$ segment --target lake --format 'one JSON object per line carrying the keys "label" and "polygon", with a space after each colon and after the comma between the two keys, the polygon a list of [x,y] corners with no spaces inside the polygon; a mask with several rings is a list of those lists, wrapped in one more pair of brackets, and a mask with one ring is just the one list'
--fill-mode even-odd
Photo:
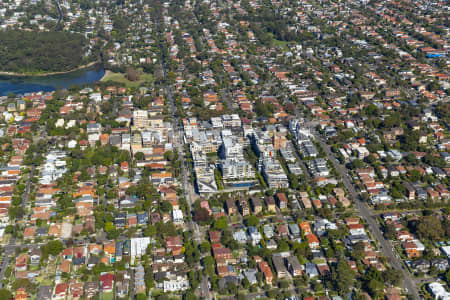
{"label": "lake", "polygon": [[13,93],[17,95],[27,93],[43,91],[45,92],[52,91],[62,88],[67,88],[73,85],[80,85],[92,83],[99,81],[104,76],[105,72],[104,68],[99,65],[88,68],[64,74],[44,76],[17,77],[13,76],[0,76],[0,96],[4,96]]}

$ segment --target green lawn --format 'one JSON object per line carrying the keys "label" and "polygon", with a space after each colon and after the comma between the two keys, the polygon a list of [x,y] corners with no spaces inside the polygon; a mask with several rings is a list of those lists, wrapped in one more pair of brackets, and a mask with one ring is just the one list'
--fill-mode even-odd
{"label": "green lawn", "polygon": [[278,46],[282,48],[284,49],[282,50],[289,51],[289,49],[287,45],[288,45],[288,42],[284,41],[281,41],[274,38],[273,41],[274,46]]}
{"label": "green lawn", "polygon": [[231,223],[235,224],[240,222],[240,218],[236,215],[231,215],[233,216],[230,216]]}
{"label": "green lawn", "polygon": [[322,258],[316,258],[318,259],[313,259],[313,261],[315,264],[319,264],[326,263],[326,260]]}
{"label": "green lawn", "polygon": [[104,82],[111,81],[119,83],[123,83],[128,87],[133,88],[141,86],[144,83],[150,83],[153,81],[153,77],[151,74],[141,73],[138,81],[129,81],[125,76],[125,74],[121,73],[116,73],[109,71],[105,74],[105,76],[100,80]]}
{"label": "green lawn", "polygon": [[40,270],[40,266],[38,265],[32,265],[34,266],[30,266],[29,271],[35,271]]}
{"label": "green lawn", "polygon": [[45,279],[41,281],[41,285],[45,286],[46,285],[50,285],[50,286],[52,285],[54,281],[50,279]]}
{"label": "green lawn", "polygon": [[272,36],[273,44],[274,46],[278,46],[282,48],[284,49],[282,50],[289,51],[289,49],[287,45],[288,45],[288,42],[284,41],[277,40],[274,36],[273,34],[269,34]]}
{"label": "green lawn", "polygon": [[113,300],[113,293],[111,292],[107,293],[102,293],[102,300]]}

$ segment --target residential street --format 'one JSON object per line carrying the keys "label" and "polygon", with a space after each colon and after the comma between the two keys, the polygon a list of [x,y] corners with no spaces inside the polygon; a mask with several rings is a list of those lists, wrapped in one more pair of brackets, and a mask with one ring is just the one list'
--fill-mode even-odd
{"label": "residential street", "polygon": [[333,164],[335,168],[340,175],[343,182],[351,197],[356,208],[359,212],[359,214],[369,226],[372,234],[380,246],[383,254],[388,260],[394,269],[401,271],[403,278],[403,286],[416,300],[420,299],[418,291],[414,281],[410,276],[409,272],[405,269],[399,261],[394,253],[393,248],[389,241],[385,239],[378,225],[374,216],[371,212],[366,203],[364,203],[356,191],[345,166],[339,163],[331,151],[330,146],[320,137],[318,133],[314,132],[314,137],[320,144],[324,150],[328,158]]}
{"label": "residential street", "polygon": [[[23,245],[16,245],[15,237],[11,237],[8,245],[4,247],[3,260],[1,265],[0,266],[0,281],[4,279],[4,276],[7,268],[10,263],[10,260],[9,255],[13,254],[15,250],[16,247],[21,246],[25,246]],[[21,204],[23,209],[25,210],[28,202],[28,198],[31,186],[31,179],[36,167],[37,166],[33,165],[30,170],[30,175],[27,179],[26,186],[22,196],[22,202]]]}

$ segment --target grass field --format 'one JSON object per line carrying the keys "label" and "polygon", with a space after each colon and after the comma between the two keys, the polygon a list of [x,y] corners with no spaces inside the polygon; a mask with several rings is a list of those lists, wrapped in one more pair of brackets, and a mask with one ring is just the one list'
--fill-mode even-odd
{"label": "grass field", "polygon": [[135,81],[129,81],[125,76],[125,74],[121,73],[115,73],[110,71],[106,71],[105,75],[101,80],[102,82],[113,81],[111,82],[123,83],[128,87],[133,88],[138,87],[145,83],[151,83],[153,80],[153,76],[150,74],[141,73],[139,76],[139,80]]}
{"label": "grass field", "polygon": [[273,34],[270,34],[272,38],[273,44],[274,46],[278,46],[282,48],[284,49],[282,50],[289,51],[289,49],[287,45],[288,45],[288,42],[284,41],[277,40],[274,36]]}
{"label": "grass field", "polygon": [[288,45],[288,42],[284,41],[281,41],[274,38],[273,40],[273,44],[274,46],[278,46],[282,48],[284,49],[282,50],[288,51],[289,49],[287,45]]}
{"label": "grass field", "polygon": [[102,299],[105,300],[113,300],[114,297],[112,296],[114,296],[112,292],[108,292],[110,293],[103,293],[102,295]]}
{"label": "grass field", "polygon": [[230,219],[233,224],[239,223],[240,219],[238,216],[234,215],[230,216]]}

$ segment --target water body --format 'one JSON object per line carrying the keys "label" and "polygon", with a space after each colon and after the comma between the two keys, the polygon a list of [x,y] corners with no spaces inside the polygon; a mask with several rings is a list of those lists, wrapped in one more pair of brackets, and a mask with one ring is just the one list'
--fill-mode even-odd
{"label": "water body", "polygon": [[93,83],[99,81],[104,76],[105,72],[104,68],[100,65],[64,74],[44,76],[17,77],[15,76],[4,76],[0,77],[0,96],[4,96],[13,93],[17,95],[22,94],[42,91],[47,92],[56,90],[62,88],[67,88],[73,85],[80,85]]}

